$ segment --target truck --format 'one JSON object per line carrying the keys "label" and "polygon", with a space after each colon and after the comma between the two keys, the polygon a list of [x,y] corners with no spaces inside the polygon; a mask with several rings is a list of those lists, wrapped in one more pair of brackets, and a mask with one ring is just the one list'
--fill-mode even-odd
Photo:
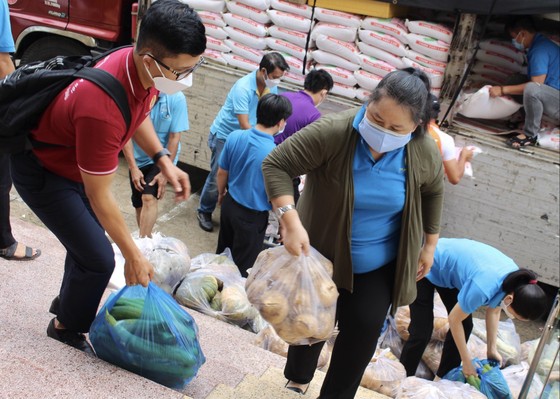
{"label": "truck", "polygon": [[[455,138],[458,145],[467,144],[476,145],[484,151],[473,160],[474,178],[465,178],[457,185],[446,184],[444,212],[441,236],[449,237],[465,237],[488,243],[512,257],[519,266],[530,268],[538,273],[541,285],[554,291],[560,286],[559,257],[560,248],[559,203],[560,162],[557,152],[539,148],[522,152],[505,147],[503,138],[460,126],[451,117],[448,121],[447,131]],[[136,21],[150,5],[150,0],[133,1],[85,0],[9,0],[13,35],[16,43],[16,58],[24,63],[57,55],[86,54],[133,42],[136,30]],[[206,144],[210,125],[224,101],[229,87],[247,72],[233,67],[207,62],[195,73],[193,85],[186,93],[189,106],[190,132],[182,136],[183,148],[180,159],[182,165],[194,176],[196,171],[207,173],[210,161],[210,152]],[[478,0],[468,4],[475,9],[459,11],[450,56],[451,61],[445,73],[446,88],[442,89],[442,104],[449,106],[461,76],[476,44],[472,37],[476,24],[485,19],[491,2]],[[496,13],[537,13],[541,4],[545,10],[549,8],[549,0],[539,0],[528,9],[525,2],[498,2]],[[331,95],[320,107],[323,113],[334,112],[361,105],[358,101]],[[437,9],[455,7],[452,3],[422,0],[423,7]],[[280,87],[284,90],[300,90],[297,86],[285,83]],[[400,0],[399,4],[414,6],[416,1]],[[192,184],[196,192],[205,177],[198,177],[199,184]]]}
{"label": "truck", "polygon": [[147,0],[136,1],[132,0],[46,0],[42,1],[30,0],[8,0],[12,32],[16,47],[15,58],[22,64],[49,58],[58,55],[85,55],[94,52],[102,52],[115,47],[130,44],[136,34],[136,19],[138,12],[146,9],[149,3]]}

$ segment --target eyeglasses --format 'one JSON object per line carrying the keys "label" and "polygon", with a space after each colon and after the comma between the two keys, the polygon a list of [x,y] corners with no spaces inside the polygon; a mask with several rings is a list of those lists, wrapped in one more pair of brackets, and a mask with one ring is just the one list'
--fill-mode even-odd
{"label": "eyeglasses", "polygon": [[192,67],[187,69],[187,70],[180,72],[177,71],[170,67],[166,65],[162,62],[152,55],[148,53],[142,55],[148,55],[151,58],[164,68],[172,73],[176,76],[176,80],[181,80],[187,77],[195,71],[204,61],[204,57],[201,57],[199,61]]}

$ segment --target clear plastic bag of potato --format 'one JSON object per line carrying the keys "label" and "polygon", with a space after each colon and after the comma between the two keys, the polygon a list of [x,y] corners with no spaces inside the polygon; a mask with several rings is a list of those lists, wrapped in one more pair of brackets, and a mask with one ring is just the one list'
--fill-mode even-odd
{"label": "clear plastic bag of potato", "polygon": [[402,380],[406,379],[406,371],[404,367],[391,352],[389,348],[383,349],[378,348],[375,353],[372,359],[366,368],[361,380],[360,385],[367,388],[383,394],[387,396],[394,397]]}
{"label": "clear plastic bag of potato", "polygon": [[311,344],[329,339],[334,329],[336,305],[338,296],[338,290],[332,279],[332,264],[315,249],[311,247],[309,256],[301,255],[297,257],[289,254],[283,246],[265,250],[260,253],[248,277],[245,285],[249,301],[255,306],[266,321],[273,326],[276,332],[283,340],[292,345],[302,345]]}

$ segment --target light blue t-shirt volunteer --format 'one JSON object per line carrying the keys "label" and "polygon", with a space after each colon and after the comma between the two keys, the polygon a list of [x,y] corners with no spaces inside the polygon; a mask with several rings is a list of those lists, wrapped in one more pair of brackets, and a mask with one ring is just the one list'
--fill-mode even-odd
{"label": "light blue t-shirt volunteer", "polygon": [[[170,134],[174,133],[178,133],[189,130],[188,112],[186,98],[182,91],[171,95],[160,93],[157,101],[150,112],[150,116],[159,139],[163,147],[166,148],[170,138]],[[140,168],[153,163],[152,159],[133,141],[134,147],[134,156],[138,167]],[[173,162],[177,165],[181,144],[179,143],[176,156]]]}
{"label": "light blue t-shirt volunteer", "polygon": [[11,53],[15,52],[15,48],[11,30],[10,29],[9,9],[6,0],[0,0],[0,52],[5,53]]}
{"label": "light blue t-shirt volunteer", "polygon": [[[241,129],[236,115],[248,115],[250,126],[256,126],[256,110],[259,98],[256,79],[257,71],[254,71],[239,79],[233,86],[229,92],[223,105],[210,128],[210,132],[216,135],[217,139],[225,140],[231,132]],[[270,93],[277,94],[277,86],[269,91]]]}
{"label": "light blue t-shirt volunteer", "polygon": [[534,38],[530,48],[529,47],[527,55],[528,63],[528,76],[531,77],[535,76],[546,75],[544,83],[560,91],[560,47],[556,44],[538,32]]}
{"label": "light blue t-shirt volunteer", "polygon": [[[379,268],[396,259],[400,235],[402,212],[404,207],[406,190],[406,152],[405,147],[388,152],[379,160],[375,161],[370,153],[368,144],[361,138],[357,144],[353,164],[354,202],[354,207],[352,219],[351,246],[353,272],[357,274],[366,273]],[[365,106],[357,113],[352,126],[359,132],[359,124],[365,115]]]}
{"label": "light blue t-shirt volunteer", "polygon": [[247,208],[258,211],[269,211],[271,207],[266,194],[261,166],[264,159],[275,147],[273,136],[253,128],[248,130],[237,130],[231,133],[226,141],[219,160],[219,167],[228,172],[228,191],[235,201],[241,205]]}
{"label": "light blue t-shirt volunteer", "polygon": [[433,265],[426,278],[436,286],[441,287],[459,289],[458,302],[461,308],[465,313],[470,314],[481,306],[486,305],[492,308],[497,308],[507,293],[503,292],[501,288],[503,281],[508,274],[519,269],[513,260],[495,248],[483,243],[468,239],[446,238],[440,238],[436,247]]}

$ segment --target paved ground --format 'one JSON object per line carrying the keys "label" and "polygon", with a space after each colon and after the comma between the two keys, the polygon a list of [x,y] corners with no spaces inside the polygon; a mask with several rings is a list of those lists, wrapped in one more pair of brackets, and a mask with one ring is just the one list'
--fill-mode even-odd
{"label": "paved ground", "polygon": [[[204,252],[215,252],[218,233],[219,207],[214,213],[213,217],[215,228],[211,233],[205,232],[198,227],[196,212],[199,198],[198,194],[204,182],[205,172],[200,170],[188,168],[194,193],[189,200],[179,203],[174,202],[172,189],[168,186],[166,194],[160,202],[160,208],[158,220],[154,229],[165,235],[178,238],[185,242],[190,252],[191,257]],[[130,188],[128,178],[128,172],[125,160],[121,157],[121,163],[113,185],[113,191],[118,201],[127,223],[133,233],[137,232],[137,228],[134,210],[130,202]],[[16,191],[12,189],[11,198],[11,217],[41,225],[43,225],[19,197]],[[522,342],[540,337],[544,325],[543,321],[526,323],[515,322],[517,330],[521,337]],[[475,317],[484,318],[483,311],[476,311]],[[26,244],[33,245],[33,240],[29,239]],[[48,252],[48,248],[42,248],[43,252]],[[13,234],[18,238],[16,229]]]}

